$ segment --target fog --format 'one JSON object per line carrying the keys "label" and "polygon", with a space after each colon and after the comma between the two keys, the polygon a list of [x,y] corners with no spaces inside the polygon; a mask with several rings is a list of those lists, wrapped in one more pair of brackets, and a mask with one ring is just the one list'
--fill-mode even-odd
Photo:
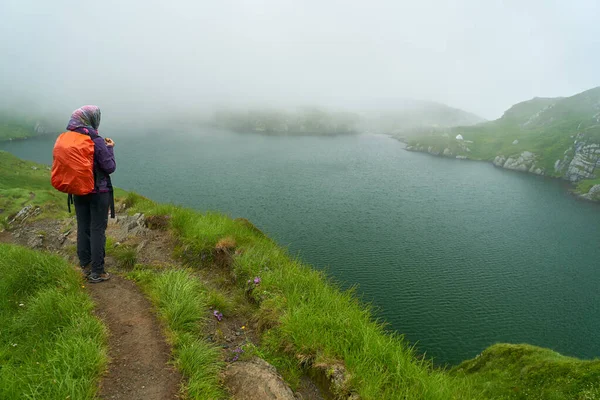
{"label": "fog", "polygon": [[600,24],[596,23],[600,8],[598,0],[555,1],[537,0],[482,1],[478,0],[415,0],[328,1],[318,0],[206,1],[179,0],[167,1],[87,1],[1,0],[0,49],[2,56],[0,82],[1,104],[26,107],[33,100],[42,111],[65,114],[83,104],[99,104],[105,118],[141,118],[183,112],[193,115],[210,112],[217,105],[253,105],[283,107],[311,104],[340,108],[357,108],[409,98],[441,102],[493,120],[514,103],[537,96],[568,96],[600,84]]}

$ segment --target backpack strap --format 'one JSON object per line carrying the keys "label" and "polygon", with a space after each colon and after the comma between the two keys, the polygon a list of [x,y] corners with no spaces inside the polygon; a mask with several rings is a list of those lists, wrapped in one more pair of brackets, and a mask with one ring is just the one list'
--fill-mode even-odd
{"label": "backpack strap", "polygon": [[115,207],[114,192],[111,186],[110,193],[110,203],[109,207],[110,211],[110,216],[113,220],[115,217]]}
{"label": "backpack strap", "polygon": [[71,213],[71,204],[75,204],[74,203],[73,195],[72,194],[68,194],[67,201],[68,208],[68,212]]}

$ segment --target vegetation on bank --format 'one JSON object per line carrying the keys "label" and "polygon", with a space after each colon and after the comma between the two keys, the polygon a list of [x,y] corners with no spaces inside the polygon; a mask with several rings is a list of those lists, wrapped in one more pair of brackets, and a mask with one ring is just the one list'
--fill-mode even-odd
{"label": "vegetation on bank", "polygon": [[316,108],[307,108],[292,112],[277,110],[255,110],[243,111],[224,110],[214,113],[213,121],[218,127],[244,133],[249,132],[278,135],[307,135],[330,136],[344,134],[352,134],[357,132],[359,118],[357,114],[345,112],[329,112]]}
{"label": "vegetation on bank", "polygon": [[[430,133],[442,127],[465,126],[483,122],[482,118],[468,112],[435,102],[408,100],[386,101],[378,107],[364,106],[363,110],[355,112],[333,112],[313,107],[302,108],[295,111],[285,111],[281,109],[253,109],[244,111],[236,110],[222,110],[215,113],[212,120],[218,127],[241,132],[252,132],[275,135],[310,135],[329,136],[362,132],[369,132],[401,135],[419,133]],[[355,107],[356,111],[361,108]]]}
{"label": "vegetation on bank", "polygon": [[370,310],[359,302],[351,292],[343,292],[319,272],[290,257],[287,252],[243,221],[235,221],[223,215],[212,213],[201,214],[195,211],[174,206],[157,204],[131,193],[127,201],[133,207],[132,212],[143,212],[149,215],[169,215],[171,226],[180,243],[179,254],[193,268],[209,267],[213,260],[215,247],[220,240],[228,237],[237,245],[233,258],[233,271],[238,286],[243,289],[257,276],[261,283],[249,293],[256,305],[255,316],[259,326],[263,327],[262,350],[280,358],[280,366],[286,363],[291,367],[304,368],[319,364],[330,365],[343,364],[348,372],[342,389],[349,393],[355,391],[364,399],[426,398],[431,399],[473,399],[480,395],[470,387],[468,379],[452,376],[434,368],[429,361],[419,358],[401,336],[387,333],[382,325],[373,321]]}
{"label": "vegetation on bank", "polygon": [[90,399],[94,398],[99,377],[107,363],[106,332],[99,320],[92,315],[93,304],[82,289],[80,276],[63,258],[10,245],[0,243],[0,399]]}
{"label": "vegetation on bank", "polygon": [[12,139],[21,139],[33,136],[35,136],[35,121],[17,117],[4,111],[0,111],[0,141]]}
{"label": "vegetation on bank", "polygon": [[[461,156],[476,160],[492,161],[496,156],[515,157],[527,151],[535,154],[535,165],[543,170],[546,176],[561,177],[566,173],[566,169],[556,170],[555,163],[568,157],[573,157],[575,144],[582,142],[600,144],[600,87],[566,98],[536,98],[515,105],[505,112],[502,117],[494,121],[466,127],[458,127],[437,132],[436,134],[414,137],[409,140],[409,145],[426,151],[431,148],[430,152],[442,154],[446,148],[452,156]],[[455,140],[459,133],[465,140]]]}
{"label": "vegetation on bank", "polygon": [[41,115],[22,115],[17,112],[5,110],[0,110],[0,141],[19,139],[24,139],[52,132],[59,132],[62,128],[62,123],[58,123],[47,118]]}
{"label": "vegetation on bank", "polygon": [[22,160],[7,152],[0,151],[0,222],[5,225],[26,205],[43,208],[45,217],[52,216],[59,218],[67,215],[66,195],[55,190],[50,183],[48,166]]}
{"label": "vegetation on bank", "polygon": [[481,355],[474,359],[465,361],[451,370],[451,374],[467,374],[477,378],[474,382],[483,392],[488,399],[563,399],[585,400],[600,399],[600,360],[586,361],[564,356],[551,350],[525,344],[516,345],[508,344],[496,344],[486,349]]}

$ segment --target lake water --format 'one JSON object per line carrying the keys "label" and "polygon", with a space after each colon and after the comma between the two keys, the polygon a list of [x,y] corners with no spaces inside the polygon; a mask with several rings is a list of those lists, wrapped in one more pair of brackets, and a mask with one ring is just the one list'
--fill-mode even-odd
{"label": "lake water", "polygon": [[[551,348],[567,355],[589,358],[600,357],[600,206],[576,200],[559,181],[494,168],[491,164],[445,159],[405,151],[402,144],[385,136],[320,137],[273,137],[250,134],[239,134],[201,129],[193,135],[173,132],[155,136],[110,134],[116,142],[117,172],[114,177],[115,185],[138,192],[158,201],[174,202],[202,210],[218,210],[234,217],[245,217],[306,262],[325,270],[344,287],[359,284],[359,294],[379,308],[378,315],[438,363],[454,364],[473,357],[494,342],[528,343]],[[0,148],[27,159],[50,163],[53,138],[0,144]]]}

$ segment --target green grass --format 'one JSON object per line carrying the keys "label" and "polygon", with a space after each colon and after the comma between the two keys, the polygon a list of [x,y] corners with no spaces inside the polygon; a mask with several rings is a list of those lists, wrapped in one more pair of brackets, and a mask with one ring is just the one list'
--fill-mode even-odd
{"label": "green grass", "polygon": [[[261,344],[253,350],[276,366],[293,386],[309,366],[343,364],[347,367],[347,379],[338,390],[344,395],[354,390],[364,399],[519,399],[598,398],[597,387],[592,383],[598,381],[597,362],[589,362],[563,357],[549,350],[527,347],[525,352],[511,345],[494,345],[480,356],[450,371],[436,369],[429,360],[423,360],[401,336],[387,332],[381,323],[374,321],[369,307],[359,302],[352,292],[341,290],[322,273],[289,256],[287,252],[247,222],[234,220],[217,213],[201,213],[171,205],[157,204],[134,193],[121,193],[131,212],[143,212],[147,215],[169,215],[168,223],[179,242],[177,253],[193,268],[210,268],[215,246],[224,237],[237,243],[233,266],[238,293],[247,289],[247,280],[259,276],[261,281],[250,294],[255,304],[250,311],[261,330]],[[188,379],[187,393],[191,398],[223,398],[224,394],[219,385],[218,376],[220,369],[219,352],[202,340],[202,318],[208,305],[234,310],[237,304],[215,289],[208,290],[189,271],[141,269],[139,265],[131,274],[150,296],[167,326],[177,365]],[[0,280],[0,296],[4,293],[20,294],[19,285],[27,286],[13,275]],[[2,308],[2,338],[10,315]],[[25,379],[38,379],[35,371],[23,370]],[[2,366],[11,349],[2,346]],[[31,321],[42,324],[44,319],[37,315]],[[4,376],[11,369],[2,367],[0,377]],[[21,311],[9,302],[15,314]],[[12,302],[21,301],[13,295]]]}
{"label": "green grass", "polygon": [[66,201],[67,195],[56,190],[50,185],[50,173],[45,165],[24,161],[4,151],[0,151],[0,219],[6,221],[9,217],[13,216],[24,207],[29,204],[41,207],[43,218],[61,218],[68,215]]}
{"label": "green grass", "polygon": [[585,194],[589,192],[591,188],[595,185],[600,185],[600,178],[596,178],[598,179],[592,179],[586,180],[579,182],[575,190],[575,192],[581,194]]}
{"label": "green grass", "polygon": [[[548,176],[560,176],[554,169],[554,163],[558,160],[562,160],[566,151],[573,146],[577,134],[583,135],[578,140],[584,140],[589,143],[600,143],[600,124],[596,122],[597,104],[600,99],[600,87],[566,98],[544,99],[538,98],[517,104],[510,108],[500,119],[473,126],[452,128],[446,136],[441,133],[425,136],[411,138],[409,144],[414,146],[420,144],[426,149],[430,146],[440,153],[446,148],[450,149],[454,155],[462,155],[475,160],[492,161],[498,154],[506,157],[517,156],[524,151],[530,151],[536,155],[536,166],[542,168]],[[467,152],[455,138],[460,133],[465,139],[474,143],[461,142],[471,150]],[[513,145],[515,139],[519,143]]]}
{"label": "green grass", "polygon": [[107,242],[107,254],[111,254],[115,258],[119,268],[127,270],[133,269],[136,264],[137,260],[137,250],[133,247],[129,245],[121,245],[117,247],[113,246],[109,247]]}
{"label": "green grass", "polygon": [[321,273],[288,256],[287,252],[245,224],[216,213],[200,214],[191,210],[165,205],[159,205],[137,196],[132,202],[135,211],[145,212],[149,215],[171,215],[171,225],[182,244],[182,253],[192,267],[200,267],[206,264],[216,243],[224,237],[233,237],[242,253],[235,258],[235,270],[240,288],[245,287],[248,279],[258,276],[263,280],[253,292],[253,296],[258,305],[256,315],[261,325],[269,329],[263,334],[264,352],[283,357],[281,363],[294,359],[299,367],[298,355],[311,358],[317,363],[343,361],[350,375],[348,387],[356,391],[365,399],[425,398],[430,399],[477,399],[478,393],[472,390],[467,379],[451,376],[434,368],[429,362],[418,358],[409,345],[400,336],[388,334],[382,325],[372,320],[370,309],[359,303],[351,292],[342,292]]}
{"label": "green grass", "polygon": [[574,399],[583,400],[600,399],[600,360],[590,361],[585,361],[563,356],[551,350],[529,345],[498,344],[488,348],[477,358],[466,361],[454,368],[452,372],[461,374],[465,373],[476,377],[477,386],[481,388],[487,397],[494,399]]}
{"label": "green grass", "polygon": [[0,141],[12,139],[21,139],[37,135],[34,129],[35,125],[35,121],[27,118],[22,118],[6,113],[8,112],[0,111]]}
{"label": "green grass", "polygon": [[10,245],[0,244],[0,399],[90,399],[94,398],[99,377],[107,361],[105,328],[91,313],[93,305],[82,289],[78,273],[61,258]]}
{"label": "green grass", "polygon": [[139,269],[130,273],[129,276],[138,282],[151,299],[158,309],[158,314],[167,326],[169,339],[172,345],[177,366],[187,379],[185,390],[189,399],[219,399],[226,398],[225,393],[220,386],[219,377],[222,366],[218,349],[200,339],[204,313],[208,306],[208,300],[207,290],[189,271],[181,270],[170,270],[163,272],[159,272],[147,269]]}
{"label": "green grass", "polygon": [[[247,280],[259,276],[261,281],[250,294],[256,303],[255,318],[263,329],[261,343],[255,352],[276,366],[292,386],[302,373],[306,361],[315,365],[331,365],[342,361],[350,375],[341,390],[344,394],[354,390],[364,399],[510,399],[514,398],[553,399],[563,398],[584,399],[598,398],[597,387],[589,383],[598,381],[597,362],[589,362],[561,356],[547,349],[535,349],[540,353],[529,357],[507,357],[499,350],[513,345],[497,345],[490,348],[479,357],[468,361],[451,371],[436,369],[429,360],[423,360],[400,335],[388,333],[381,324],[373,320],[371,309],[359,302],[352,292],[340,290],[322,273],[311,268],[292,258],[272,241],[242,222],[214,213],[201,214],[190,210],[173,206],[156,204],[136,195],[132,211],[145,212],[149,215],[170,215],[172,229],[182,244],[182,252],[191,266],[199,268],[209,267],[209,253],[220,239],[231,236],[237,244],[237,255],[233,257],[238,289],[246,288]],[[468,368],[467,365],[484,365],[485,368]],[[518,392],[511,382],[517,382]]]}

